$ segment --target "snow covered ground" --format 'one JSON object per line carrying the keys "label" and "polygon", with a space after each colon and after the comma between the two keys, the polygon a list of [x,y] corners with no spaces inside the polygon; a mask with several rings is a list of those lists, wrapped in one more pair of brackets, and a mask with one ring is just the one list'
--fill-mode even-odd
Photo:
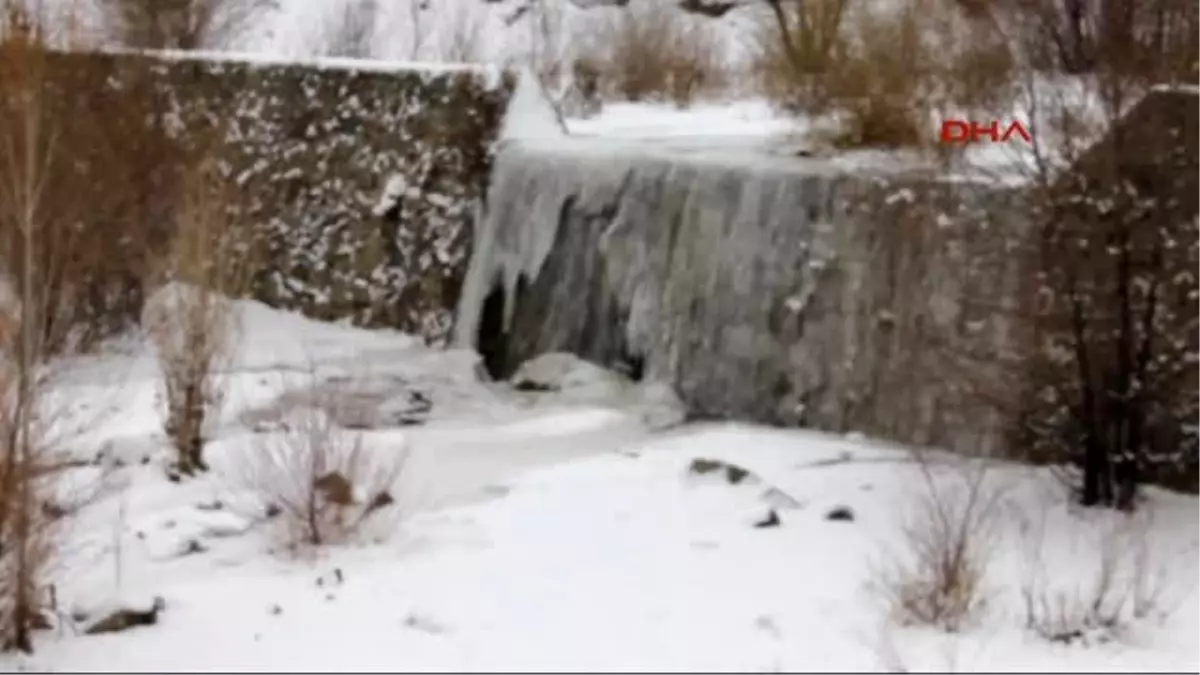
{"label": "snow covered ground", "polygon": [[[72,473],[77,486],[103,478],[106,489],[79,512],[59,569],[60,626],[40,633],[35,655],[0,658],[0,669],[147,672],[188,670],[359,671],[463,670],[596,671],[894,671],[898,670],[1197,671],[1197,502],[1193,497],[1151,490],[1141,530],[1124,530],[1115,515],[1070,509],[1059,485],[1041,471],[1013,466],[993,468],[988,482],[1000,497],[989,546],[984,611],[958,634],[894,624],[877,583],[906,552],[900,526],[925,493],[912,453],[857,438],[719,424],[680,424],[667,398],[606,372],[556,356],[523,373],[524,390],[479,378],[474,354],[431,350],[403,335],[324,324],[243,302],[240,356],[226,375],[232,395],[207,451],[214,469],[202,478],[171,484],[161,468],[169,456],[155,416],[154,365],[136,340],[122,354],[78,364],[71,387],[79,403],[106,401],[117,413],[75,450],[93,463]],[[432,404],[417,425],[383,420],[361,433],[372,448],[414,453],[395,491],[403,518],[388,519],[367,538],[301,555],[282,553],[271,531],[227,506],[237,481],[235,457],[273,434],[261,412],[281,395],[313,379],[339,383],[347,393],[376,392],[380,410],[400,410],[418,393]],[[1089,602],[1103,556],[1141,560],[1145,589],[1162,590],[1152,612],[1114,629],[1092,628],[1071,644],[1048,642],[1026,628],[1021,591],[1040,579],[1073,607]],[[67,615],[121,599],[155,596],[166,604],[157,624],[108,635],[82,635]],[[699,475],[690,469],[696,459],[729,462],[752,473],[735,485],[720,471]],[[952,485],[968,474],[950,458],[929,456],[939,485]],[[779,526],[760,527],[774,510]]]}

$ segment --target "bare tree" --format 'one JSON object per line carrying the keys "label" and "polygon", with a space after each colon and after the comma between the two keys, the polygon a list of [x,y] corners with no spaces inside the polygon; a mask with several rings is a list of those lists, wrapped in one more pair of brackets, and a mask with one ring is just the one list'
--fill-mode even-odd
{"label": "bare tree", "polygon": [[[1030,460],[1077,467],[1079,475],[1070,477],[1083,504],[1135,509],[1139,484],[1150,480],[1195,489],[1197,458],[1197,310],[1200,225],[1197,220],[1196,95],[1154,86],[1181,77],[1179,54],[1167,49],[1148,59],[1138,36],[1185,35],[1199,30],[1195,12],[1171,15],[1184,25],[1157,25],[1167,14],[1133,14],[1132,41],[1106,37],[1102,47],[1089,51],[1091,74],[1073,79],[1073,90],[1047,87],[1038,63],[1025,59],[1017,75],[1022,100],[1034,131],[1026,169],[1029,222],[1026,230],[1012,232],[1002,244],[1005,255],[1018,261],[1020,285],[1012,299],[975,298],[979,307],[1004,316],[1016,336],[1011,353],[966,359],[977,367],[1001,365],[1006,377],[973,380],[972,389],[981,399],[994,402],[1013,430],[1010,446],[1024,450]],[[1005,36],[1018,47],[1031,38],[1020,24]],[[993,25],[1004,28],[1004,18],[997,15]]]}
{"label": "bare tree", "polygon": [[56,166],[66,162],[60,117],[54,116],[45,33],[20,7],[7,3],[0,29],[0,230],[6,243],[0,274],[0,648],[32,651],[31,630],[44,623],[44,598],[40,597],[56,547],[56,510],[47,508],[55,497],[55,480],[64,469],[57,452],[71,433],[74,421],[50,393],[57,384],[53,347],[62,343],[61,334],[73,326],[62,318],[54,284],[60,262],[80,255],[79,241],[58,226],[48,205],[62,194],[53,193]]}
{"label": "bare tree", "polygon": [[127,47],[141,49],[178,49],[189,50],[215,47],[238,35],[265,10],[276,6],[276,0],[100,0],[101,5],[123,44]]}
{"label": "bare tree", "polygon": [[357,58],[368,58],[372,55],[374,29],[379,17],[379,10],[377,0],[347,0],[329,33],[326,54],[330,56]]}

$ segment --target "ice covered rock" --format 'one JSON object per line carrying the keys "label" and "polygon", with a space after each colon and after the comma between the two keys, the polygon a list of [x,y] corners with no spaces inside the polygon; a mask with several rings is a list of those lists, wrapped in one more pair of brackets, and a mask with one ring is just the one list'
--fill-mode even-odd
{"label": "ice covered rock", "polygon": [[528,69],[524,69],[519,73],[517,83],[505,113],[500,132],[500,140],[559,138],[566,135],[566,129],[563,121],[538,80],[537,76]]}
{"label": "ice covered rock", "polygon": [[685,421],[687,412],[686,407],[672,387],[667,383],[659,381],[647,381],[637,384],[633,405],[639,414],[642,423],[651,429],[659,430],[673,427]]}
{"label": "ice covered rock", "polygon": [[88,617],[84,631],[87,635],[93,635],[126,631],[135,627],[153,625],[157,623],[159,614],[165,607],[165,601],[160,597],[127,596],[109,601],[88,612],[83,612],[82,615]]}
{"label": "ice covered rock", "polygon": [[629,379],[617,373],[581,359],[573,354],[562,352],[553,352],[538,356],[523,363],[511,377],[510,382],[515,389],[527,391],[564,392],[579,395],[591,394],[596,397],[617,396],[629,389],[632,384]]}

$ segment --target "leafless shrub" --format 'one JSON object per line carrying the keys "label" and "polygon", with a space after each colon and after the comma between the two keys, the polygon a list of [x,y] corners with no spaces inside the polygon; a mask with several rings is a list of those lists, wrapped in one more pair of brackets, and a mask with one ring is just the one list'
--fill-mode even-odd
{"label": "leafless shrub", "polygon": [[246,287],[252,270],[251,258],[231,219],[214,165],[204,162],[186,179],[174,237],[173,254],[162,276],[173,282],[166,285],[146,308],[143,325],[154,344],[163,379],[165,398],[164,428],[178,453],[176,470],[185,476],[208,469],[203,457],[205,423],[221,408],[222,392],[217,374],[233,357],[237,325],[231,302]]}
{"label": "leafless shrub", "polygon": [[901,546],[878,571],[878,585],[889,604],[895,619],[902,624],[932,625],[956,633],[977,616],[985,601],[984,583],[989,555],[993,553],[996,514],[1001,492],[987,482],[987,465],[980,461],[969,467],[957,466],[939,472],[927,458],[919,456],[916,460],[921,472],[922,488],[914,509],[901,529]]}
{"label": "leafless shrub", "polygon": [[985,107],[1012,96],[1012,54],[998,27],[985,17],[966,16],[945,0],[905,0],[899,3],[852,4],[842,0],[822,0],[802,3],[768,2],[773,14],[757,31],[758,54],[753,67],[765,94],[779,106],[789,111],[832,115],[842,120],[842,129],[834,143],[844,147],[931,147],[937,125],[933,115],[952,107]]}
{"label": "leafless shrub", "polygon": [[629,101],[669,101],[681,107],[689,105],[701,94],[718,90],[724,85],[723,58],[717,38],[708,24],[695,21],[682,21],[671,6],[657,4],[642,11],[623,11],[601,28],[592,43],[577,56],[580,61],[599,74],[600,88],[606,96]]}
{"label": "leafless shrub", "polygon": [[1168,603],[1176,595],[1169,565],[1157,554],[1163,542],[1153,540],[1153,519],[1148,510],[1136,514],[1109,514],[1099,523],[1075,523],[1054,533],[1054,543],[1061,546],[1064,537],[1085,555],[1071,555],[1069,567],[1063,567],[1045,556],[1044,549],[1049,536],[1046,516],[1042,517],[1034,527],[1025,526],[1025,571],[1021,591],[1026,627],[1044,639],[1056,642],[1103,641],[1118,638],[1121,632],[1137,621],[1164,619],[1179,607]]}
{"label": "leafless shrub", "polygon": [[254,515],[265,514],[281,523],[289,544],[315,546],[343,543],[355,534],[365,523],[389,510],[396,501],[393,492],[403,472],[409,453],[405,447],[379,448],[365,445],[362,434],[339,428],[325,410],[335,404],[329,403],[295,407],[285,415],[279,432],[259,436],[260,440],[244,448],[231,461],[230,471],[236,480],[251,493]]}

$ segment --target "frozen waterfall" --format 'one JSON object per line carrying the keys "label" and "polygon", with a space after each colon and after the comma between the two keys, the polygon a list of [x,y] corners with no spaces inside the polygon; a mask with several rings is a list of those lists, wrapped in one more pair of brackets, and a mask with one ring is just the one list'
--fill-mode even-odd
{"label": "frozen waterfall", "polygon": [[455,327],[455,343],[479,349],[493,375],[505,378],[522,360],[543,352],[561,350],[671,384],[694,415],[874,433],[906,441],[950,443],[967,411],[916,338],[931,331],[950,340],[975,340],[988,349],[1003,349],[1004,327],[996,318],[972,316],[971,298],[1013,292],[1014,266],[997,252],[997,233],[1019,225],[1002,221],[1013,209],[983,207],[1015,195],[881,170],[848,172],[822,160],[640,151],[572,139],[508,142],[498,153],[483,221],[479,224]]}

